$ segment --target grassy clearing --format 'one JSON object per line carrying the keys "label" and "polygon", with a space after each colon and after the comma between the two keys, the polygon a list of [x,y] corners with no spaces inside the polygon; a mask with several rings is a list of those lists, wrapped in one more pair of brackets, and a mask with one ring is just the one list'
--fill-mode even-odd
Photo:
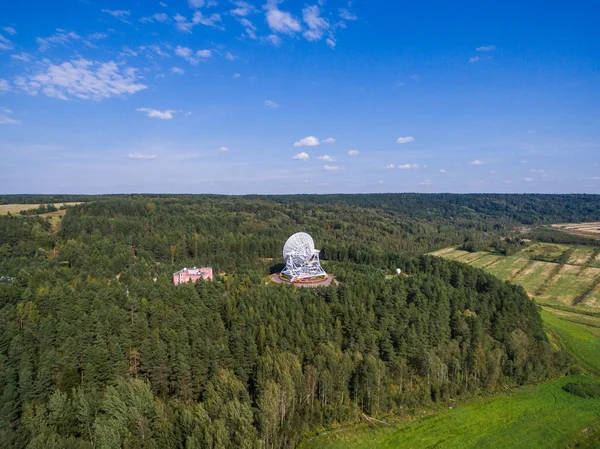
{"label": "grassy clearing", "polygon": [[526,269],[520,272],[517,276],[512,279],[513,282],[523,286],[530,295],[534,296],[537,291],[544,286],[552,274],[556,267],[556,264],[547,262],[535,261]]}
{"label": "grassy clearing", "polygon": [[581,430],[595,424],[600,413],[600,399],[584,399],[564,391],[561,387],[569,382],[594,381],[586,376],[570,376],[563,379],[552,381],[505,395],[475,400],[468,404],[430,416],[386,428],[373,429],[363,425],[323,436],[307,442],[300,446],[304,448],[432,448],[436,447],[451,448],[541,448],[564,447],[580,438]]}
{"label": "grassy clearing", "polygon": [[503,257],[498,255],[487,253],[485,253],[482,257],[470,264],[475,267],[482,268],[489,266],[492,264],[499,262],[502,258]]}
{"label": "grassy clearing", "polygon": [[503,279],[507,279],[513,276],[528,264],[530,263],[530,260],[524,257],[521,257],[517,255],[507,257],[503,257],[496,263],[492,266],[488,266],[488,271],[493,274]]}
{"label": "grassy clearing", "polygon": [[583,368],[597,375],[600,375],[600,318],[585,316],[570,316],[563,314],[560,316],[546,308],[542,313],[542,317],[548,333],[560,342],[561,346],[565,348],[570,355],[576,359]]}
{"label": "grassy clearing", "polygon": [[[554,299],[569,305],[573,304],[573,300],[585,292],[593,283],[594,277],[590,278],[582,273],[581,267],[573,265],[561,265],[558,273],[544,292],[544,296]],[[589,268],[584,269],[589,271]]]}
{"label": "grassy clearing", "polygon": [[596,309],[600,308],[600,285],[597,285],[593,291],[588,295],[584,298],[580,305],[587,307]]}
{"label": "grassy clearing", "polygon": [[567,261],[568,264],[577,265],[587,265],[592,257],[594,253],[594,249],[590,247],[576,247]]}
{"label": "grassy clearing", "polygon": [[458,248],[454,247],[447,247],[449,248],[444,248],[437,251],[431,253],[431,255],[439,256],[441,257],[445,256],[454,251]]}
{"label": "grassy clearing", "polygon": [[[20,211],[25,210],[36,209],[40,204],[5,204],[0,206],[0,215],[6,215],[9,213],[13,215],[18,215]],[[65,203],[53,203],[55,207],[59,208],[63,206],[69,206],[81,204],[81,202],[69,202]],[[59,211],[62,212],[64,215],[64,211]],[[42,215],[47,215],[46,213]]]}

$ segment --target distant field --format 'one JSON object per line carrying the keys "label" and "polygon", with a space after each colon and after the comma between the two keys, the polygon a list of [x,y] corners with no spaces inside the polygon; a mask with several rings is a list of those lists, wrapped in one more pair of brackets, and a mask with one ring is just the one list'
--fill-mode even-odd
{"label": "distant field", "polygon": [[571,234],[592,237],[596,237],[600,238],[600,222],[589,222],[587,223],[577,223],[559,224],[551,225],[554,227],[563,231]]}
{"label": "distant field", "polygon": [[547,333],[555,347],[567,350],[575,361],[587,375],[572,376],[516,390],[508,394],[501,393],[493,397],[474,399],[457,405],[454,409],[443,408],[434,413],[430,412],[388,426],[382,425],[375,426],[364,424],[333,430],[304,442],[300,447],[305,449],[420,448],[560,448],[573,447],[577,443],[582,443],[581,447],[597,447],[596,442],[600,434],[600,399],[582,399],[565,392],[561,387],[567,383],[582,380],[599,383],[600,367],[600,314],[591,315],[544,306],[542,316]]}
{"label": "distant field", "polygon": [[[569,245],[536,243],[513,255],[505,257],[483,251],[472,253],[460,250],[454,247],[444,249],[431,253],[438,256],[467,263],[487,271],[502,279],[508,280],[524,287],[528,294],[539,301],[572,305],[585,309],[600,309],[600,255],[594,248],[581,246]],[[563,265],[557,260],[567,260]]]}
{"label": "distant field", "polygon": [[[0,206],[0,215],[7,215],[10,211],[10,214],[15,215],[19,214],[20,211],[25,210],[36,209],[40,204],[4,204]],[[68,202],[66,203],[52,203],[55,207],[59,208],[62,206],[70,206],[74,205],[81,204],[81,202]]]}

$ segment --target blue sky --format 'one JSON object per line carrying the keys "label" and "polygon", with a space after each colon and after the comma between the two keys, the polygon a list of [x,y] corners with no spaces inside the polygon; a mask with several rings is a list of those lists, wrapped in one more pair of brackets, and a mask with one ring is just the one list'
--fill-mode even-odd
{"label": "blue sky", "polygon": [[0,193],[107,193],[132,192],[215,193],[493,192],[600,192],[600,28],[597,24],[600,8],[596,2],[436,1],[415,2],[286,0],[238,1],[193,0],[137,1],[4,1],[0,13]]}

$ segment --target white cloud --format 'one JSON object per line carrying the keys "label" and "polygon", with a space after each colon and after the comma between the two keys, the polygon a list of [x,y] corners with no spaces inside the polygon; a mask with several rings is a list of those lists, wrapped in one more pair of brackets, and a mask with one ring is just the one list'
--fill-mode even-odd
{"label": "white cloud", "polygon": [[440,173],[446,174],[448,172],[444,169],[440,169],[439,172]]}
{"label": "white cloud", "polygon": [[348,153],[349,156],[355,156],[359,154],[359,151],[357,150],[349,150]]}
{"label": "white cloud", "polygon": [[338,166],[326,165],[324,166],[324,170],[329,171],[341,171],[344,169]]}
{"label": "white cloud", "polygon": [[337,140],[334,138],[330,138],[332,137],[325,139],[321,142],[324,143],[333,143]]}
{"label": "white cloud", "polygon": [[55,34],[45,38],[36,37],[36,42],[38,43],[40,51],[46,51],[51,47],[55,45],[66,45],[71,43],[76,40],[80,40],[80,36],[76,33],[72,32],[65,32],[62,30],[58,30]]}
{"label": "white cloud", "polygon": [[186,72],[182,69],[178,67],[172,67],[171,70],[172,73],[181,75],[185,73]]}
{"label": "white cloud", "polygon": [[150,16],[142,17],[139,22],[146,23],[154,23],[152,22],[166,23],[170,21],[170,20],[169,16],[165,13],[156,13]]}
{"label": "white cloud", "polygon": [[488,173],[492,174],[496,174],[498,172],[495,170],[489,170]]}
{"label": "white cloud", "polygon": [[317,158],[326,162],[334,162],[335,160],[334,158],[328,155],[324,155]]}
{"label": "white cloud", "polygon": [[149,154],[134,153],[130,153],[126,156],[131,159],[147,160],[151,160],[156,159],[156,154],[149,155]]}
{"label": "white cloud", "polygon": [[0,113],[0,125],[10,125],[19,124],[20,122],[21,121],[15,119],[10,116],[13,112],[11,110],[7,109],[3,109],[1,110],[5,113]]}
{"label": "white cloud", "polygon": [[165,7],[169,6],[167,4],[163,2],[159,2],[159,5]]}
{"label": "white cloud", "polygon": [[468,163],[471,165],[473,165],[478,166],[483,165],[483,162],[477,159],[471,162]]}
{"label": "white cloud", "polygon": [[502,183],[509,184],[513,181],[509,180],[505,180],[506,181],[502,181],[504,182]]}
{"label": "white cloud", "polygon": [[340,17],[344,20],[351,21],[357,20],[357,16],[352,13],[346,9],[342,8],[338,9]]}
{"label": "white cloud", "polygon": [[527,130],[527,133],[530,134],[535,134],[538,132],[535,130]]}
{"label": "white cloud", "polygon": [[9,50],[13,49],[13,45],[12,42],[8,39],[1,35],[0,36],[0,50]]}
{"label": "white cloud", "polygon": [[188,21],[186,17],[180,14],[176,14],[174,17],[176,24],[176,28],[182,32],[191,33],[192,28],[196,25],[201,24],[207,26],[214,27],[218,27],[216,22],[220,22],[222,19],[219,14],[212,14],[207,17],[203,15],[200,11],[196,11],[193,16],[191,21]]}
{"label": "white cloud", "polygon": [[3,27],[2,29],[7,33],[10,35],[16,35],[17,33],[16,29],[12,27]]}
{"label": "white cloud", "polygon": [[235,79],[240,77],[241,75],[238,73],[236,73],[231,76]]}
{"label": "white cloud", "polygon": [[102,9],[101,11],[110,15],[126,23],[130,23],[126,20],[130,15],[130,11],[128,10],[114,10]]}
{"label": "white cloud", "polygon": [[240,21],[243,27],[244,26],[245,31],[248,37],[252,39],[257,39],[256,32],[257,29],[251,21],[245,18],[240,19]]}
{"label": "white cloud", "polygon": [[97,33],[93,33],[87,36],[88,39],[93,40],[99,40],[104,39],[108,37],[108,34],[99,32],[95,32]]}
{"label": "white cloud", "polygon": [[23,52],[19,54],[15,54],[11,55],[11,59],[20,61],[24,62],[28,62],[31,60],[31,56],[28,54]]}
{"label": "white cloud", "polygon": [[215,27],[219,26],[215,23],[222,21],[221,15],[214,13],[207,17],[203,15],[200,11],[196,11],[193,16],[192,20],[193,24],[200,24],[211,27]]}
{"label": "white cloud", "polygon": [[408,136],[406,137],[401,137],[396,140],[397,143],[399,144],[403,144],[411,142],[415,140],[412,136]]}
{"label": "white cloud", "polygon": [[532,182],[535,180],[532,178],[527,177],[523,179],[525,180],[524,181],[528,182]]}
{"label": "white cloud", "polygon": [[11,90],[10,84],[7,80],[3,79],[0,79],[0,93],[2,92],[6,92]]}
{"label": "white cloud", "polygon": [[196,66],[200,61],[200,60],[208,58],[212,56],[211,50],[200,50],[195,52],[191,49],[187,47],[177,46],[175,50],[175,54],[183,58],[191,64]]}
{"label": "white cloud", "polygon": [[126,94],[130,95],[147,88],[147,86],[139,82],[136,73],[136,69],[128,67],[121,67],[113,61],[102,63],[81,58],[57,65],[44,61],[45,66],[43,70],[33,75],[15,77],[15,86],[31,95],[43,94],[50,97],[66,100],[70,97],[98,100]]}
{"label": "white cloud", "polygon": [[230,9],[230,14],[234,15],[235,16],[240,16],[244,17],[252,13],[256,12],[256,8],[252,5],[244,1],[235,1],[234,3],[236,7],[235,9],[231,10]]}
{"label": "white cloud", "polygon": [[331,37],[326,39],[326,43],[330,48],[335,49],[336,45],[336,41]]}
{"label": "white cloud", "polygon": [[285,34],[292,34],[301,31],[301,26],[298,20],[293,17],[290,13],[279,10],[278,8],[279,0],[268,0],[267,4],[263,7],[266,9],[266,19],[269,26],[272,31]]}
{"label": "white cloud", "polygon": [[398,165],[398,169],[403,170],[418,169],[420,165],[416,164],[401,164],[403,165]]}
{"label": "white cloud", "polygon": [[171,120],[173,117],[173,113],[176,112],[172,110],[160,111],[154,109],[148,108],[139,108],[135,111],[146,113],[144,114],[151,118],[155,118],[165,120]]}
{"label": "white cloud", "polygon": [[296,160],[300,160],[305,161],[309,159],[309,155],[305,152],[301,152],[292,157],[292,159]]}
{"label": "white cloud", "polygon": [[526,164],[529,162],[526,160],[521,160],[520,163],[522,164]]}
{"label": "white cloud", "polygon": [[395,165],[393,164],[389,164],[385,167],[388,169],[394,169],[395,167]]}
{"label": "white cloud", "polygon": [[432,185],[430,180],[426,180],[424,181],[419,183],[419,185],[428,186]]}
{"label": "white cloud", "polygon": [[279,46],[281,43],[281,38],[278,36],[274,34],[271,34],[263,38],[261,38],[262,41],[270,43],[275,46]]}
{"label": "white cloud", "polygon": [[476,57],[472,57],[467,61],[470,63],[474,63],[478,61],[479,61],[480,58],[477,55]]}
{"label": "white cloud", "polygon": [[205,5],[205,0],[188,0],[188,3],[191,8],[199,8]]}
{"label": "white cloud", "polygon": [[313,136],[308,136],[294,143],[294,147],[312,146],[316,146],[320,144],[319,139]]}
{"label": "white cloud", "polygon": [[493,45],[489,45],[487,46],[483,46],[476,48],[476,51],[483,52],[490,52],[495,50],[497,48]]}
{"label": "white cloud", "polygon": [[225,57],[227,60],[234,61],[236,58],[232,53],[228,52],[225,55]]}
{"label": "white cloud", "polygon": [[219,150],[219,151],[223,152],[227,152],[228,150],[228,148],[223,146],[224,147],[220,147]]}
{"label": "white cloud", "polygon": [[309,28],[302,35],[309,41],[321,40],[322,38],[329,28],[329,22],[320,16],[320,10],[317,4],[303,8],[303,20]]}
{"label": "white cloud", "polygon": [[266,100],[264,104],[266,107],[273,108],[278,108],[279,106],[280,105],[275,102],[270,100]]}
{"label": "white cloud", "polygon": [[[158,55],[162,57],[170,57],[170,54],[165,51],[163,51],[159,45],[151,45],[147,47],[150,50],[154,52]],[[140,49],[145,49],[144,47],[140,47]]]}

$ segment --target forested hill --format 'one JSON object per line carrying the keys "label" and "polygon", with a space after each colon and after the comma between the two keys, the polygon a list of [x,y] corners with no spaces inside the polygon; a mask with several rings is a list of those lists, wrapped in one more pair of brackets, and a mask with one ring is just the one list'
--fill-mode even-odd
{"label": "forested hill", "polygon": [[[100,448],[293,447],[305,433],[323,426],[355,420],[365,414],[374,416],[487,390],[541,380],[566,370],[566,355],[553,352],[542,327],[539,311],[523,290],[467,265],[415,254],[463,240],[471,236],[502,231],[511,225],[511,218],[477,215],[477,221],[466,216],[418,218],[382,207],[288,199],[138,196],[102,198],[66,210],[59,232],[42,216],[0,216],[0,277],[8,281],[0,282],[0,442],[7,448]],[[269,284],[267,274],[281,262],[281,249],[288,235],[299,230],[310,232],[323,252],[325,267],[341,284],[320,289],[298,289]],[[211,264],[221,274],[212,282],[174,287],[169,276],[183,266]],[[404,275],[391,276],[399,266]]]}

